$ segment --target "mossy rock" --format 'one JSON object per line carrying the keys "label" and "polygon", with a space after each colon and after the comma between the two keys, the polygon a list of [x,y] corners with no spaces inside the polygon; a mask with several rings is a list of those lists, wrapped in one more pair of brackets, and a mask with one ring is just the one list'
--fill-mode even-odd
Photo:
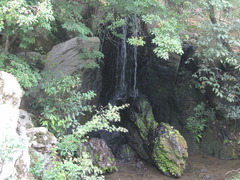
{"label": "mossy rock", "polygon": [[124,144],[120,146],[117,152],[116,157],[116,158],[126,161],[136,160],[137,158],[137,154],[132,148],[132,147],[127,144]]}
{"label": "mossy rock", "polygon": [[156,132],[156,136],[153,143],[153,149],[152,158],[155,164],[158,168],[160,170],[166,175],[168,176],[179,177],[182,175],[186,165],[186,160],[188,156],[187,148],[187,144],[185,140],[181,134],[176,130],[168,124],[164,123],[161,123]]}
{"label": "mossy rock", "polygon": [[158,124],[155,120],[154,117],[152,110],[152,108],[149,102],[144,98],[142,98],[137,101],[135,106],[137,106],[138,112],[135,112],[134,117],[134,121],[133,119],[135,125],[137,126],[141,137],[144,141],[148,141],[149,132],[150,133],[152,132],[157,128]]}
{"label": "mossy rock", "polygon": [[217,121],[215,121],[213,127],[213,124],[210,124],[204,133],[203,138],[201,144],[201,150],[203,154],[211,155],[217,157],[221,159],[229,160],[230,159],[238,159],[239,157],[239,153],[240,147],[239,149],[240,135],[240,130],[239,125],[227,126],[224,125]]}
{"label": "mossy rock", "polygon": [[111,173],[117,171],[116,160],[113,154],[112,153],[110,148],[109,148],[104,140],[96,138],[91,138],[89,141],[90,149],[92,156],[94,164],[100,168],[102,172],[102,174]]}

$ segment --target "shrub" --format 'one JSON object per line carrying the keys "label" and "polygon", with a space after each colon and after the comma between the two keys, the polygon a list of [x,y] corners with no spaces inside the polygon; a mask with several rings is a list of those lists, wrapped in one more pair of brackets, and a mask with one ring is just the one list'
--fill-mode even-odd
{"label": "shrub", "polygon": [[110,123],[114,122],[120,121],[119,111],[129,105],[124,105],[119,107],[113,106],[109,104],[107,107],[103,108],[94,115],[91,121],[89,121],[84,125],[78,126],[76,130],[73,134],[65,135],[61,138],[57,146],[57,153],[61,156],[62,160],[61,162],[54,162],[52,169],[46,171],[43,176],[43,180],[54,179],[69,179],[73,180],[77,179],[92,180],[100,180],[104,179],[102,170],[93,164],[92,158],[90,154],[87,150],[87,148],[84,144],[87,140],[87,136],[90,132],[99,130],[116,131],[126,132],[126,129],[120,127],[116,127]]}
{"label": "shrub", "polygon": [[39,86],[34,89],[32,93],[39,93],[34,103],[33,107],[36,112],[38,112],[38,116],[40,125],[47,127],[49,130],[57,136],[60,136],[66,133],[69,127],[75,128],[78,124],[77,118],[80,114],[84,114],[85,111],[92,111],[93,107],[89,105],[85,105],[85,101],[89,100],[95,96],[95,94],[92,90],[86,93],[79,93],[78,89],[80,85],[80,80],[77,76],[61,75],[57,76],[51,73],[43,73],[42,76],[42,80],[39,85]]}
{"label": "shrub", "polygon": [[214,109],[206,109],[205,105],[203,102],[199,104],[194,108],[195,113],[194,115],[189,117],[186,121],[187,121],[186,126],[185,126],[187,130],[191,131],[193,133],[196,140],[197,141],[199,142],[202,138],[204,129],[205,129],[207,122],[214,120],[215,114],[215,113]]}
{"label": "shrub", "polygon": [[26,89],[25,90],[30,88],[36,85],[41,78],[41,77],[37,69],[33,67],[30,66],[24,58],[19,58],[18,56],[11,54],[2,53],[1,55],[0,53],[0,69],[1,71],[5,71],[14,75],[17,79],[22,88]]}

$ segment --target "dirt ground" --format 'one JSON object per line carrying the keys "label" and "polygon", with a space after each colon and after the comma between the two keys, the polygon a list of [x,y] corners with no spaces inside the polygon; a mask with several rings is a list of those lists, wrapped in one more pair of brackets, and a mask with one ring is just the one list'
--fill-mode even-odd
{"label": "dirt ground", "polygon": [[[240,160],[222,160],[214,157],[202,155],[189,156],[187,166],[182,177],[178,180],[199,180],[203,179],[220,180],[230,180],[233,174],[236,174],[236,172],[230,170],[236,170],[240,168]],[[130,162],[126,163],[120,162],[118,164],[119,169],[117,173],[110,174],[106,176],[106,180],[174,180],[174,178],[171,178],[164,175],[158,170],[156,168],[141,161],[136,162]],[[229,173],[226,175],[227,171]]]}

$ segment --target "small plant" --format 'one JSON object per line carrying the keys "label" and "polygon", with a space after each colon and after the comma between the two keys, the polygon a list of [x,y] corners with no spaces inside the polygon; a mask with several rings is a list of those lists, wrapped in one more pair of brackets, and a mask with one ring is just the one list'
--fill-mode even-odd
{"label": "small plant", "polygon": [[191,131],[193,133],[196,140],[199,143],[202,138],[204,129],[205,129],[207,122],[214,120],[215,114],[215,113],[214,109],[206,109],[205,105],[203,102],[199,104],[194,108],[195,114],[186,119],[186,126],[185,126],[187,130]]}
{"label": "small plant", "polygon": [[64,180],[68,179],[75,180],[81,179],[86,180],[102,180],[105,178],[104,177],[100,175],[102,173],[100,169],[94,165],[93,165],[91,156],[85,151],[81,152],[81,156],[77,158],[71,158],[62,160],[64,161],[58,162],[60,161],[55,161],[52,167],[46,171],[45,172],[42,178],[44,180]]}
{"label": "small plant", "polygon": [[35,177],[33,178],[39,179],[43,176],[45,167],[46,165],[44,158],[41,154],[37,154],[35,151],[32,155],[31,153],[31,165],[30,170],[31,174]]}
{"label": "small plant", "polygon": [[24,149],[28,146],[28,140],[22,137],[19,137],[11,135],[4,135],[6,136],[2,136],[0,140],[0,164],[4,163],[6,161],[11,161],[13,157],[14,153],[16,153]]}

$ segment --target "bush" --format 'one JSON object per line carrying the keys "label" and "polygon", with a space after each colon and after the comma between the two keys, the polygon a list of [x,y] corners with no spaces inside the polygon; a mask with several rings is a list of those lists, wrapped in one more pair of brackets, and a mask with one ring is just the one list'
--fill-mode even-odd
{"label": "bush", "polygon": [[[78,126],[77,130],[73,134],[65,135],[61,138],[59,140],[57,147],[57,152],[61,157],[62,161],[54,162],[52,168],[44,172],[42,179],[45,180],[61,179],[63,180],[67,179],[76,180],[80,179],[89,180],[100,180],[104,179],[102,170],[95,165],[92,158],[90,153],[87,151],[87,146],[83,143],[87,141],[87,134],[93,131],[101,130],[126,132],[126,129],[120,127],[116,127],[110,124],[113,122],[117,122],[120,121],[119,111],[128,105],[124,105],[119,107],[113,106],[109,104],[108,106],[104,108],[97,112],[97,114],[93,116],[92,120],[87,122],[85,125]],[[35,173],[37,168],[34,168]],[[34,164],[38,166],[38,164]]]}
{"label": "bush", "polygon": [[78,89],[80,85],[80,80],[77,76],[61,75],[57,76],[51,73],[43,73],[42,76],[42,80],[39,85],[39,86],[35,88],[32,92],[38,94],[35,101],[33,106],[34,110],[38,113],[39,124],[46,127],[53,133],[58,137],[66,133],[69,127],[74,128],[78,126],[78,122],[76,118],[81,114],[83,115],[85,111],[92,111],[93,106],[85,105],[85,102],[91,99],[96,95],[92,90],[86,93],[79,93]]}
{"label": "bush", "polygon": [[187,121],[186,126],[185,126],[187,130],[191,131],[193,133],[196,140],[197,141],[199,142],[202,138],[204,129],[205,129],[207,122],[214,120],[215,116],[215,112],[214,109],[206,109],[205,105],[203,102],[199,104],[194,108],[195,113],[194,115],[189,117],[186,121]]}
{"label": "bush", "polygon": [[11,54],[1,53],[0,56],[0,69],[1,71],[5,71],[14,75],[17,79],[22,88],[23,88],[26,90],[34,86],[36,86],[41,77],[37,69],[33,67],[30,66],[24,58],[19,58],[18,56]]}

